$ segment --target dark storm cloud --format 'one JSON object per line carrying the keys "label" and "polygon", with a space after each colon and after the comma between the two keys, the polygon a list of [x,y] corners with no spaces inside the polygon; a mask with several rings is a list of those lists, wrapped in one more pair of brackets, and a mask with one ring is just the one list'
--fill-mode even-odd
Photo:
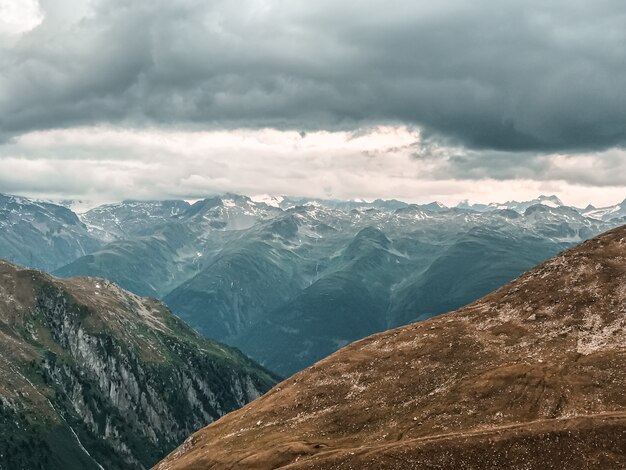
{"label": "dark storm cloud", "polygon": [[67,2],[42,1],[47,20],[0,56],[0,132],[7,137],[31,130],[103,123],[225,128],[267,126],[298,130],[345,129],[382,123],[403,123],[419,126],[436,138],[474,148],[525,151],[604,149],[626,143],[626,7],[622,1],[518,1],[484,0],[462,1],[305,1],[103,0],[92,3],[84,17],[69,23],[58,10],[72,11]]}

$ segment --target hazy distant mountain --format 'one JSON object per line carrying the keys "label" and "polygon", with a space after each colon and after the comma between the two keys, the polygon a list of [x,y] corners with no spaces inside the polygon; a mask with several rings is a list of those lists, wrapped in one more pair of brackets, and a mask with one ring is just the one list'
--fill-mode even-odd
{"label": "hazy distant mountain", "polygon": [[84,222],[90,232],[98,238],[106,242],[127,238],[144,233],[155,227],[165,224],[175,217],[189,209],[190,204],[184,201],[176,200],[164,201],[126,201],[119,203],[99,206],[79,215],[80,219]]}
{"label": "hazy distant mountain", "polygon": [[419,209],[432,212],[441,212],[445,211],[449,208],[440,202],[436,201],[427,204],[417,205],[411,205],[418,208]]}
{"label": "hazy distant mountain", "polygon": [[134,295],[107,281],[91,278],[60,280],[37,271],[27,270],[0,260],[0,468],[12,469],[80,470],[85,469],[147,469],[182,441],[189,433],[258,397],[275,383],[274,377],[235,350],[203,338],[180,321],[159,302]]}
{"label": "hazy distant mountain", "polygon": [[50,271],[60,267],[72,260],[97,250],[103,243],[88,232],[87,228],[72,211],[62,206],[49,203],[33,201],[26,198],[0,194],[0,257],[16,263]]}
{"label": "hazy distant mountain", "polygon": [[622,203],[612,206],[602,208],[588,207],[581,211],[586,217],[588,217],[608,221],[613,219],[626,217],[626,201],[623,201]]}
{"label": "hazy distant mountain", "polygon": [[552,208],[563,206],[562,201],[557,197],[553,195],[549,196],[542,195],[535,199],[527,201],[510,201],[503,203],[479,204],[471,204],[466,201],[461,202],[457,207],[461,208],[470,209],[482,212],[492,210],[503,210],[510,209],[520,213],[522,213],[532,206],[540,204]]}
{"label": "hazy distant mountain", "polygon": [[[421,205],[389,201],[335,201],[266,196],[251,198],[227,193],[190,204],[184,201],[125,202],[95,208],[81,215],[86,227],[66,208],[58,208],[74,222],[76,231],[95,247],[85,253],[65,253],[66,264],[53,272],[64,277],[91,275],[106,278],[138,294],[164,299],[174,312],[204,334],[236,346],[271,369],[288,376],[346,344],[369,334],[455,309],[508,282],[526,270],[561,251],[620,223],[622,218],[587,217],[584,212],[561,204],[555,196],[542,196],[533,201],[492,204],[478,209],[468,203],[451,208],[435,202]],[[36,240],[40,248],[51,242],[45,237]],[[17,237],[10,224],[4,237]],[[81,237],[68,238],[76,244],[87,245]],[[25,252],[29,244],[21,244],[20,253]]]}
{"label": "hazy distant mountain", "polygon": [[626,320],[619,306],[623,305],[626,288],[626,229],[622,226],[545,263],[511,283],[467,307],[450,314],[366,338],[347,347],[280,384],[262,398],[194,434],[157,468],[173,470],[192,468],[224,469],[238,467],[242,461],[248,468],[337,469],[383,468],[388,469],[557,469],[625,468],[626,402],[623,391],[626,386]]}
{"label": "hazy distant mountain", "polygon": [[[178,211],[183,205],[171,201],[160,207],[157,217],[151,209],[154,203],[137,211],[135,202],[123,203],[116,207],[117,212],[147,213],[143,224],[131,217],[135,227],[142,227],[132,236],[121,238],[90,254],[76,260],[54,273],[60,276],[93,275],[109,279],[138,294],[156,297],[162,297],[183,282],[200,272],[205,263],[204,253],[213,254],[221,250],[230,236],[255,225],[258,221],[266,219],[283,211],[262,203],[257,204],[245,197],[234,195],[227,195],[221,198],[215,197],[199,201],[186,207],[185,211]],[[175,208],[176,214],[170,214]],[[126,222],[122,227],[129,227]]]}
{"label": "hazy distant mountain", "polygon": [[307,205],[317,205],[332,209],[347,211],[362,208],[373,208],[383,210],[393,211],[401,208],[408,207],[408,203],[396,200],[387,200],[377,199],[370,202],[362,200],[347,200],[308,198],[303,198],[281,197],[281,201],[279,207],[286,209]]}

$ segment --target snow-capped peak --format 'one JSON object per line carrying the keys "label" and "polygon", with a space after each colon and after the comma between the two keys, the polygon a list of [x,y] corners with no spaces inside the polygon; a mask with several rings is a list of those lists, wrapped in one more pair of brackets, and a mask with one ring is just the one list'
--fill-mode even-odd
{"label": "snow-capped peak", "polygon": [[555,195],[549,196],[542,195],[538,197],[536,201],[537,201],[542,204],[549,207],[554,207],[552,208],[563,206],[563,205],[562,201]]}
{"label": "snow-capped peak", "polygon": [[260,194],[262,195],[257,195],[250,197],[251,201],[258,203],[263,203],[269,206],[274,207],[280,207],[280,205],[285,199],[281,196],[274,196],[267,194]]}

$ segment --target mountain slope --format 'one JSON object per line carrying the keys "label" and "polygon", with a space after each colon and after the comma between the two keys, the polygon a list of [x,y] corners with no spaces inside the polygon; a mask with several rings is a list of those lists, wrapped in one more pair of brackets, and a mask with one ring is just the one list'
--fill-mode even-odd
{"label": "mountain slope", "polygon": [[[238,336],[231,338],[230,342],[283,376],[291,375],[351,342],[386,328],[386,313],[392,285],[400,277],[411,271],[414,265],[409,258],[394,250],[392,241],[381,231],[370,226],[360,231],[339,256],[329,261],[326,273],[313,283],[299,292],[289,301],[263,316],[261,321]],[[280,340],[280,348],[275,347]]]}
{"label": "mountain slope", "polygon": [[88,232],[87,228],[72,211],[64,207],[53,204],[33,201],[25,198],[0,194],[0,257],[19,264],[45,270],[51,271],[99,248],[103,244]]}
{"label": "mountain slope", "polygon": [[90,469],[104,468],[111,469],[147,468],[179,443],[190,432],[261,395],[273,385],[274,378],[237,351],[200,337],[155,300],[137,297],[109,282],[93,278],[56,279],[37,271],[26,270],[0,261],[0,437],[1,468]]}
{"label": "mountain slope", "polygon": [[450,311],[465,305],[483,296],[520,275],[525,271],[563,250],[567,245],[552,242],[545,238],[526,234],[509,233],[485,227],[477,227],[461,235],[434,260],[424,272],[420,273],[396,292],[391,300],[388,315],[390,326],[395,327]]}
{"label": "mountain slope", "polygon": [[626,201],[624,201],[619,204],[612,206],[601,208],[595,208],[592,206],[582,210],[582,212],[585,216],[602,220],[607,220],[622,218],[626,217]]}
{"label": "mountain slope", "polygon": [[120,203],[102,205],[94,208],[80,215],[80,219],[85,223],[90,233],[105,242],[110,242],[116,240],[144,234],[155,227],[165,224],[189,209],[190,204],[181,200],[167,200],[163,201],[124,201]]}
{"label": "mountain slope", "polygon": [[[84,216],[91,223],[105,228],[91,228],[94,233],[100,233],[107,228],[106,236],[112,239],[122,237],[89,254],[81,257],[55,271],[54,274],[63,277],[91,275],[112,280],[124,288],[138,294],[161,298],[199,272],[204,264],[203,255],[210,254],[224,247],[230,236],[282,211],[262,203],[256,204],[246,197],[228,194],[221,197],[215,197],[199,201],[183,210],[186,206],[179,201],[148,202],[140,203],[129,201],[119,204],[94,209]],[[148,220],[135,220],[143,214]]]}
{"label": "mountain slope", "polygon": [[626,314],[626,226],[606,233],[535,268],[508,285],[459,311],[366,338],[349,346],[278,385],[265,396],[196,433],[156,468],[172,470],[187,468],[288,468],[292,469],[405,468],[539,469],[548,468],[622,468],[626,467]]}
{"label": "mountain slope", "polygon": [[106,245],[101,249],[91,254],[85,255],[52,273],[61,277],[94,276],[108,279],[139,295],[145,296],[158,297],[172,289],[180,282],[194,275],[198,268],[197,263],[198,253],[187,245],[194,236],[186,227],[176,224],[170,224],[161,227],[150,235],[134,237],[115,241]]}
{"label": "mountain slope", "polygon": [[191,279],[177,287],[164,298],[164,302],[171,306],[181,318],[199,331],[225,341],[250,328],[257,323],[264,320],[265,313],[284,304],[303,287],[296,273],[294,255],[290,251],[275,248],[263,241],[253,241],[239,245],[233,250],[225,249],[203,270]]}

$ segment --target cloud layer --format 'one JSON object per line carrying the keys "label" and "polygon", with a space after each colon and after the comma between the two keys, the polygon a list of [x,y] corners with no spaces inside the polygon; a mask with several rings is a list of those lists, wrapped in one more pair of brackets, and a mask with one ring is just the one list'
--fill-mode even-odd
{"label": "cloud layer", "polygon": [[285,130],[347,130],[376,125],[409,125],[445,145],[484,150],[523,152],[575,152],[603,150],[625,145],[626,133],[626,8],[621,0],[569,0],[541,1],[459,0],[417,2],[409,0],[382,1],[282,0],[176,0],[41,0],[45,17],[41,26],[10,40],[0,38],[0,133],[6,139],[31,131],[107,124],[140,128],[144,126],[181,129],[228,129],[272,127]]}
{"label": "cloud layer", "polygon": [[538,155],[480,151],[442,145],[407,127],[376,127],[357,132],[335,131],[300,132],[274,130],[182,131],[151,128],[137,130],[106,126],[30,132],[0,147],[0,187],[2,191],[46,198],[73,198],[100,201],[113,201],[129,198],[201,198],[211,194],[231,191],[251,195],[266,193],[331,198],[395,198],[415,202],[429,202],[436,199],[452,205],[467,197],[476,203],[532,198],[542,193],[557,194],[567,203],[585,206],[590,202],[600,205],[607,205],[623,200],[626,194],[626,151],[617,150],[571,155],[556,153]]}

